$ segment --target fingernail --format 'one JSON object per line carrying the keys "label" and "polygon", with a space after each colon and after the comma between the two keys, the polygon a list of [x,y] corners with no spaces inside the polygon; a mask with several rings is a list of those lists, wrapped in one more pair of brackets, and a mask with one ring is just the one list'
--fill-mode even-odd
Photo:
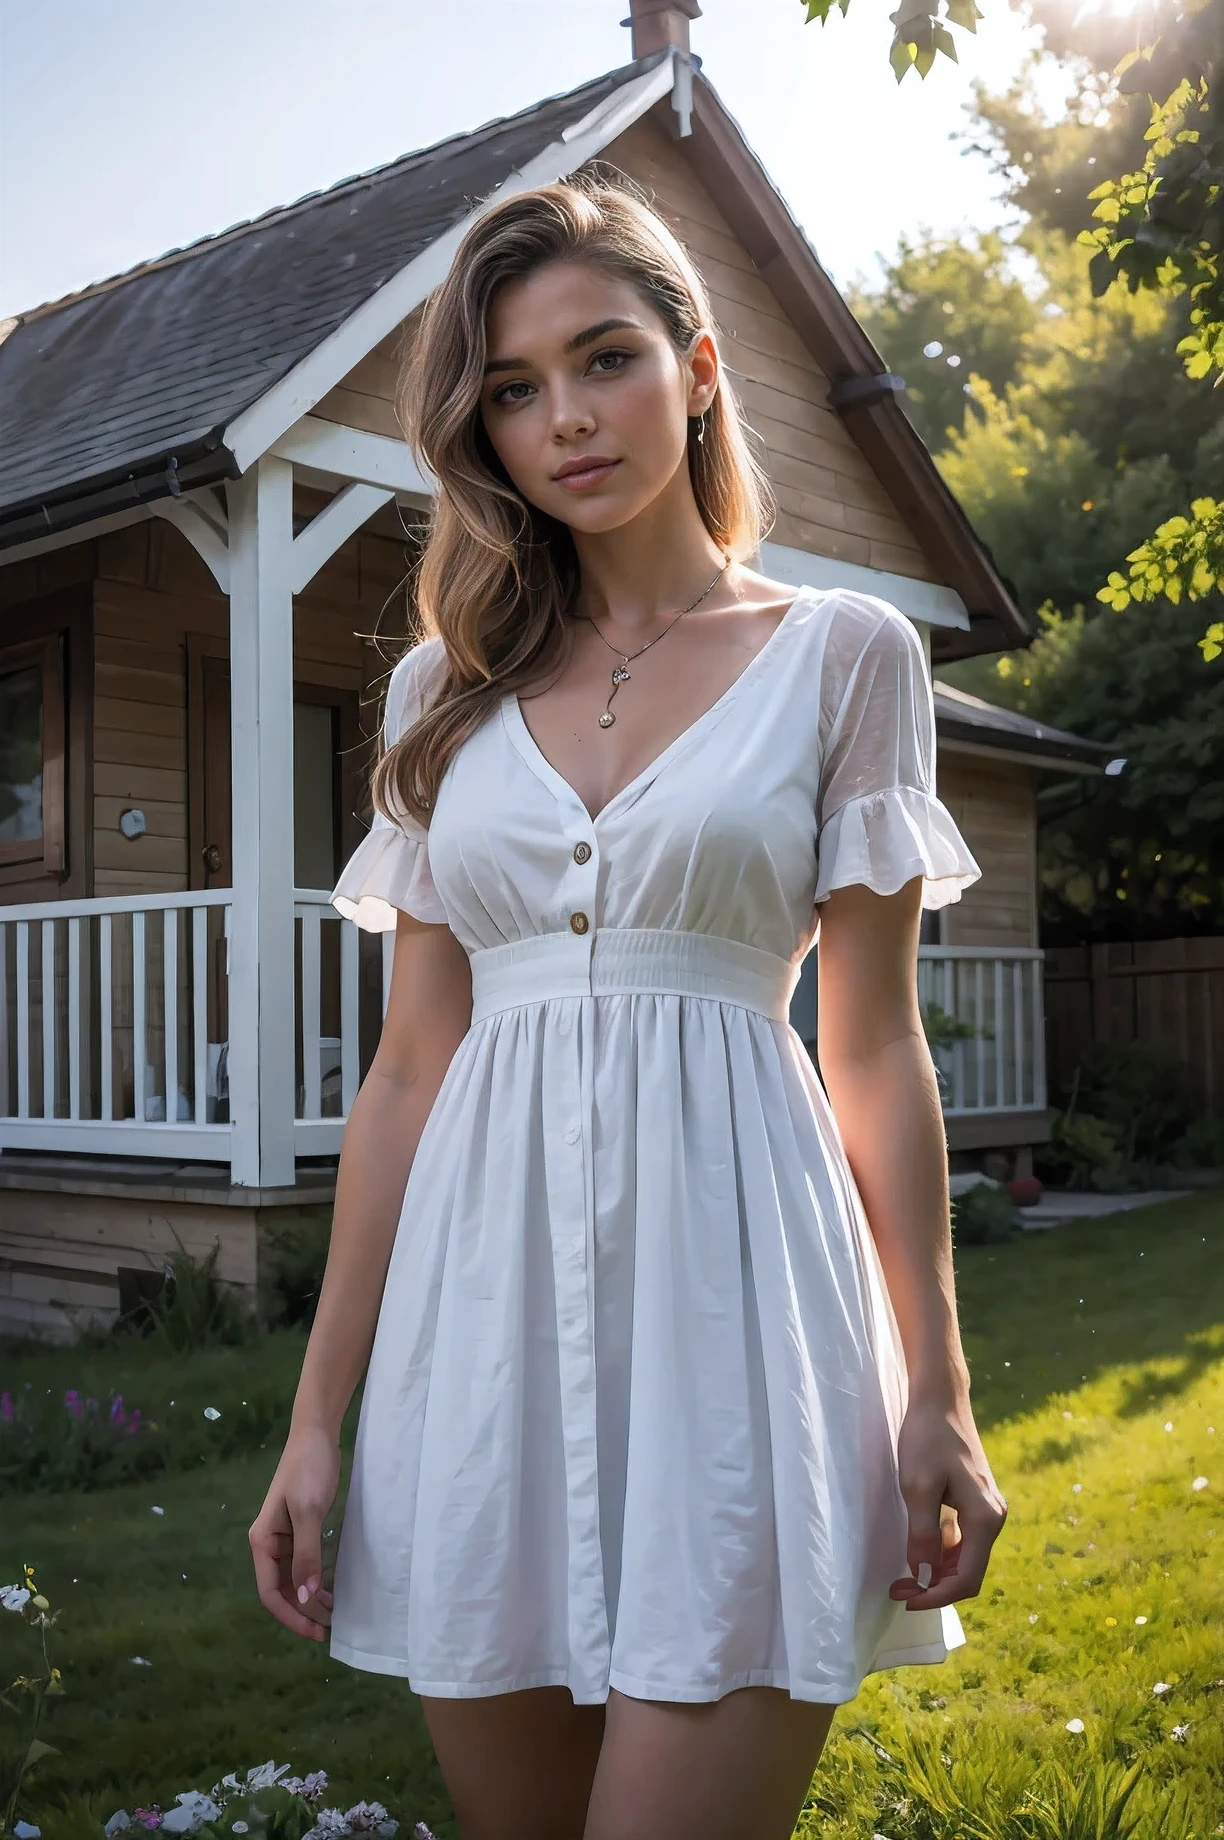
{"label": "fingernail", "polygon": [[303,1605],[307,1603],[310,1595],[309,1588],[305,1585],[301,1585],[298,1589],[297,1595],[299,1603]]}
{"label": "fingernail", "polygon": [[917,1580],[920,1587],[925,1588],[930,1585],[932,1574],[932,1565],[928,1562],[921,1562],[917,1569]]}

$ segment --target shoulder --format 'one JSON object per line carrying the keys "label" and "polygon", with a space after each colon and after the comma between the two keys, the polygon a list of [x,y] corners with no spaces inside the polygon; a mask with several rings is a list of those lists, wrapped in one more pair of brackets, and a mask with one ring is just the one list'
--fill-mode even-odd
{"label": "shoulder", "polygon": [[388,743],[394,740],[423,713],[440,687],[446,668],[446,652],[441,636],[430,636],[411,646],[395,664],[387,684],[385,699],[384,730]]}
{"label": "shoulder", "polygon": [[921,638],[914,624],[892,603],[881,597],[855,589],[838,588],[828,612],[826,658],[835,676],[848,677],[864,664],[909,663],[925,667],[925,652]]}

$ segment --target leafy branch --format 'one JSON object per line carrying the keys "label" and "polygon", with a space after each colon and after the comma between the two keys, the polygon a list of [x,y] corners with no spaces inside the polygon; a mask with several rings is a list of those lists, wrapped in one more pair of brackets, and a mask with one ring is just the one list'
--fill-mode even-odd
{"label": "leafy branch", "polygon": [[[957,62],[956,44],[944,21],[975,34],[977,21],[984,17],[973,0],[899,0],[897,10],[889,16],[895,32],[888,58],[899,83],[912,66],[925,79],[939,52]],[[817,20],[824,26],[834,5],[846,16],[851,0],[803,0],[807,23]]]}

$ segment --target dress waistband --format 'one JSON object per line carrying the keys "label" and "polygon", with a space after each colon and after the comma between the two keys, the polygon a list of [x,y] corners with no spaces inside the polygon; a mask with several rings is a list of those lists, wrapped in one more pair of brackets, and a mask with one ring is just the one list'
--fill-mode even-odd
{"label": "dress waistband", "polygon": [[553,931],[471,953],[474,1023],[503,1010],[561,997],[634,993],[675,994],[734,1004],[786,1022],[800,967],[772,953],[723,937],[661,929],[606,928],[585,937]]}

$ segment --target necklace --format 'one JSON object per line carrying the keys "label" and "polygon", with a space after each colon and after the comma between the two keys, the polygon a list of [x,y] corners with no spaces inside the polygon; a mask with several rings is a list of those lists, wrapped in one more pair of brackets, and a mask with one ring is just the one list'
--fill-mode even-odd
{"label": "necklace", "polygon": [[706,588],[687,606],[674,616],[660,634],[634,652],[627,654],[610,642],[592,620],[591,625],[603,642],[618,655],[622,662],[611,671],[612,686],[604,712],[598,718],[599,726],[604,729],[610,728],[617,719],[611,709],[611,704],[622,683],[630,679],[629,663],[652,646],[658,643],[685,614],[691,611],[705,599],[725,573],[730,564],[728,558]]}

